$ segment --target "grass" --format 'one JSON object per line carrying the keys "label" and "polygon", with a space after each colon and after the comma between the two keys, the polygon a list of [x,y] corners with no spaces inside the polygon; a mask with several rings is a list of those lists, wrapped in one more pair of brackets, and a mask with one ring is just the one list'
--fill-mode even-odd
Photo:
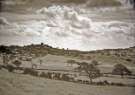
{"label": "grass", "polygon": [[95,86],[89,85],[79,84],[68,82],[60,81],[56,80],[52,80],[43,78],[35,77],[27,75],[22,75],[14,73],[10,73],[3,70],[0,70],[0,95],[134,95],[134,88],[130,87],[125,87],[107,86]]}

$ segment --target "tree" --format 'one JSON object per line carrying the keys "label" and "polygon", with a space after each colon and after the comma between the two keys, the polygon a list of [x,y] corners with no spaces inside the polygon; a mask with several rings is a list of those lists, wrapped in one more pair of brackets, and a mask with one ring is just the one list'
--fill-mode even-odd
{"label": "tree", "polygon": [[0,46],[0,53],[8,54],[12,54],[12,51],[6,46],[2,46],[4,45]]}
{"label": "tree", "polygon": [[87,64],[89,63],[85,64],[87,63],[83,64],[80,64],[79,68],[78,66],[77,68],[82,71],[82,70],[85,71],[88,76],[90,80],[90,83],[94,83],[93,82],[92,80],[96,78],[101,76],[100,70],[98,69],[96,65],[92,64]]}
{"label": "tree", "polygon": [[45,43],[41,43],[41,46],[45,45],[43,44]]}
{"label": "tree", "polygon": [[112,74],[119,75],[121,75],[122,79],[124,75],[131,75],[132,72],[125,66],[121,64],[116,64],[114,67],[113,72],[112,70]]}
{"label": "tree", "polygon": [[86,65],[85,72],[87,73],[91,83],[92,83],[92,79],[94,79],[101,76],[100,71],[95,65],[91,64],[90,63],[87,67]]}

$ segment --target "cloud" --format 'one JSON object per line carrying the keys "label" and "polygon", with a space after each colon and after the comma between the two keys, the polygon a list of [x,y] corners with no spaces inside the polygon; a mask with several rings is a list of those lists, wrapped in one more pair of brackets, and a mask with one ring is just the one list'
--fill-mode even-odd
{"label": "cloud", "polygon": [[[89,14],[83,14],[79,11],[71,7],[61,6],[50,6],[49,8],[45,7],[38,10],[36,12],[40,19],[40,15],[43,15],[45,19],[40,20],[36,20],[24,21],[20,23],[17,23],[11,24],[9,30],[7,27],[8,25],[3,27],[3,32],[0,32],[0,34],[4,35],[13,36],[10,38],[13,38],[15,34],[18,38],[16,39],[23,39],[25,40],[21,40],[23,44],[34,43],[38,43],[43,42],[45,43],[56,47],[65,48],[75,49],[86,50],[100,49],[107,48],[115,48],[126,47],[135,45],[135,24],[133,23],[119,21],[115,21],[97,22],[91,20],[93,19],[89,18]],[[83,13],[87,13],[87,10],[83,9]],[[19,43],[19,41],[15,43]],[[23,38],[28,38],[26,39]]]}

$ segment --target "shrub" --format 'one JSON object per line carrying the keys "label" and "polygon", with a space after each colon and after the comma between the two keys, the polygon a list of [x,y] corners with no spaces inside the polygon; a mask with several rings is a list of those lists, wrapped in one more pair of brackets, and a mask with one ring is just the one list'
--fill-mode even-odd
{"label": "shrub", "polygon": [[44,77],[47,78],[47,74],[44,72],[43,71],[40,75],[40,77]]}
{"label": "shrub", "polygon": [[68,75],[64,74],[62,76],[62,80],[67,81],[71,80],[70,79]]}
{"label": "shrub", "polygon": [[26,70],[25,68],[23,73],[25,74],[29,74],[34,76],[38,76],[38,71],[35,70],[30,68],[26,68]]}
{"label": "shrub", "polygon": [[111,84],[110,82],[110,85],[119,86],[125,86],[125,84],[121,83],[116,83],[112,82]]}
{"label": "shrub", "polygon": [[13,72],[15,68],[14,66],[8,64],[6,67],[7,68],[9,72]]}
{"label": "shrub", "polygon": [[132,59],[128,58],[127,57],[126,61],[131,62],[132,62]]}

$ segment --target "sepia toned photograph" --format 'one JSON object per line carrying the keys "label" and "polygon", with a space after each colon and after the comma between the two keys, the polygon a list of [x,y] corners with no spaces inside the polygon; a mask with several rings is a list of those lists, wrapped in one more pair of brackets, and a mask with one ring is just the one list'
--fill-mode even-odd
{"label": "sepia toned photograph", "polygon": [[135,95],[135,0],[0,0],[0,95]]}

